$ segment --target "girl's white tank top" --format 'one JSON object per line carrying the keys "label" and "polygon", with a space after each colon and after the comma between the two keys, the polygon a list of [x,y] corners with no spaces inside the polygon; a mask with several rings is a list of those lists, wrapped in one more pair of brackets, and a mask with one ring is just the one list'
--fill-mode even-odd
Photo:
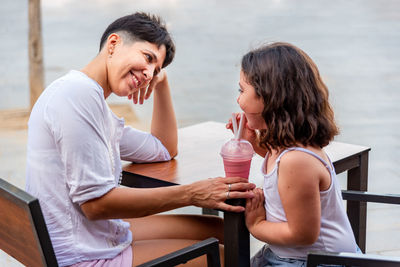
{"label": "girl's white tank top", "polygon": [[270,245],[270,248],[277,256],[285,258],[306,259],[308,251],[350,252],[356,252],[357,247],[352,229],[344,208],[340,185],[337,180],[333,165],[330,158],[328,163],[315,153],[309,150],[299,147],[293,147],[283,151],[278,157],[274,168],[270,173],[266,173],[265,164],[268,158],[268,153],[263,162],[262,172],[264,176],[264,182],[263,189],[265,198],[266,220],[272,222],[285,222],[287,221],[278,190],[278,170],[281,157],[285,154],[291,151],[301,151],[309,154],[320,160],[330,172],[331,180],[330,187],[325,191],[320,191],[321,209],[321,223],[319,236],[317,240],[314,244],[307,246],[301,246],[291,247],[276,245]]}

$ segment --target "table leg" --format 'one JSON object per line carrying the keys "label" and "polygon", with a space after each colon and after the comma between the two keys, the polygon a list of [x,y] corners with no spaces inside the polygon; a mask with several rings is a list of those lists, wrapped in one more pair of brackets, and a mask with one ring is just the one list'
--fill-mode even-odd
{"label": "table leg", "polygon": [[[365,253],[366,243],[366,219],[367,207],[366,202],[352,201],[347,201],[347,214],[351,224],[353,228],[353,232],[355,236],[357,244],[358,244],[361,250]],[[359,167],[354,168],[348,171],[347,188],[350,190],[367,191],[368,181],[368,151],[364,151],[359,156]]]}
{"label": "table leg", "polygon": [[[245,220],[244,213],[224,212],[224,252],[225,266],[234,267],[250,267],[250,242],[249,233],[247,228],[245,224]],[[235,205],[245,205],[245,199],[233,199],[227,201],[228,204]]]}

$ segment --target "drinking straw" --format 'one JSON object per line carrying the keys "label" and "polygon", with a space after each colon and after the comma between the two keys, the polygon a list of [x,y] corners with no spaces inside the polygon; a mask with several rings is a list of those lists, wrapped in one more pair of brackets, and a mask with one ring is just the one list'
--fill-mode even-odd
{"label": "drinking straw", "polygon": [[240,139],[241,137],[242,132],[244,121],[244,113],[241,113],[239,125],[238,131],[237,133],[237,137],[235,138]]}
{"label": "drinking straw", "polygon": [[232,122],[233,130],[234,138],[237,139],[237,125],[236,114],[234,113],[232,113]]}

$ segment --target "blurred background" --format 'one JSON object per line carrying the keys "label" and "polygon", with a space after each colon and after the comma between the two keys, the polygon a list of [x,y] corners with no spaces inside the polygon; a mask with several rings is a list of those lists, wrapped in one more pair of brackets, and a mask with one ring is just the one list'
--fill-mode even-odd
{"label": "blurred background", "polygon": [[[240,111],[236,102],[241,56],[249,50],[267,42],[278,41],[290,42],[304,50],[316,63],[324,80],[330,91],[330,97],[341,132],[335,140],[371,147],[369,166],[369,191],[384,193],[400,193],[400,187],[400,69],[400,2],[396,0],[356,0],[352,1],[304,0],[254,0],[250,1],[232,0],[138,0],[134,1],[112,0],[41,0],[45,86],[72,69],[81,69],[97,54],[100,38],[105,28],[118,17],[137,11],[144,11],[159,14],[166,21],[177,47],[176,59],[167,69],[172,91],[179,127],[210,120],[225,122],[233,111]],[[28,1],[2,0],[0,8],[0,110],[9,110],[29,107],[28,39]],[[368,205],[367,251],[383,254],[400,256],[400,209],[391,206]],[[0,127],[0,175],[23,187],[26,130],[11,131]],[[131,104],[127,99],[109,98],[109,103],[120,103],[131,105],[140,125],[146,128],[151,117],[151,100],[141,106]],[[345,176],[340,176],[341,182],[345,185]]]}

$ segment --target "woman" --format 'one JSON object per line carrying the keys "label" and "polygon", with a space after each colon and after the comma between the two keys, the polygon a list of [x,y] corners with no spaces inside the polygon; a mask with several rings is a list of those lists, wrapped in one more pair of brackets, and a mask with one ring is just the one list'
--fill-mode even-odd
{"label": "woman", "polygon": [[[29,122],[27,166],[27,191],[39,199],[58,262],[60,266],[133,266],[214,235],[223,242],[222,221],[216,217],[163,215],[146,217],[154,214],[189,205],[211,208],[217,208],[240,212],[244,208],[230,206],[225,203],[228,187],[232,192],[228,195],[232,198],[246,198],[254,196],[252,192],[245,192],[255,187],[240,178],[214,178],[187,185],[150,189],[123,188],[118,186],[121,174],[121,159],[138,162],[168,161],[177,154],[177,126],[167,76],[163,69],[173,60],[175,48],[168,32],[158,17],[140,13],[136,13],[118,19],[108,26],[101,39],[99,54],[80,71],[72,71],[55,81],[46,88],[33,108]],[[154,91],[154,107],[150,133],[141,132],[130,127],[124,127],[124,121],[114,115],[104,101],[111,93],[143,103]]]}

